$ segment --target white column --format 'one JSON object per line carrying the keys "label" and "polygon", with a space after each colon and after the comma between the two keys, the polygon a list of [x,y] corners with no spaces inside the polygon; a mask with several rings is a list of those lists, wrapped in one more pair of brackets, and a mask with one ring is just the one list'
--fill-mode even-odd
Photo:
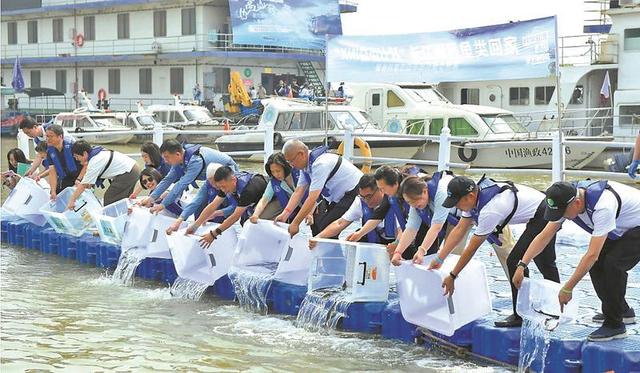
{"label": "white column", "polygon": [[354,141],[353,132],[353,128],[349,125],[345,124],[344,143],[344,147],[343,158],[346,160],[351,161],[353,157]]}
{"label": "white column", "polygon": [[264,150],[264,161],[265,165],[268,159],[274,152],[274,129],[273,124],[266,124],[265,127]]}
{"label": "white column", "polygon": [[450,150],[451,142],[450,129],[447,127],[443,127],[441,131],[439,143],[438,164],[438,170],[441,171],[445,170],[449,170],[450,156]]}
{"label": "white column", "polygon": [[552,182],[564,181],[565,157],[565,153],[564,136],[562,130],[558,130],[558,132],[554,133],[552,137]]}

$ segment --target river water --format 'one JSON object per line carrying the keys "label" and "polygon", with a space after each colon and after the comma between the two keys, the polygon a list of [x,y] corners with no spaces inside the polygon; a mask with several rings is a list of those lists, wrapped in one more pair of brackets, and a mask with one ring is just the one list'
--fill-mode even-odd
{"label": "river water", "polygon": [[[172,297],[166,284],[136,279],[135,287],[126,287],[111,279],[111,274],[54,256],[4,245],[0,251],[0,360],[2,372],[23,371],[288,371],[441,371],[489,372],[504,371],[502,367],[481,365],[435,351],[373,336],[335,331],[312,332],[295,326],[295,318],[258,314],[245,311],[235,303],[224,302],[206,293],[198,302]],[[550,177],[520,177],[513,179],[543,190],[548,185]],[[6,170],[6,151],[15,145],[15,140],[2,138],[2,169]],[[127,153],[138,153],[138,145],[112,147]],[[245,169],[262,171],[261,163],[242,164]],[[500,179],[509,175],[497,175]]]}

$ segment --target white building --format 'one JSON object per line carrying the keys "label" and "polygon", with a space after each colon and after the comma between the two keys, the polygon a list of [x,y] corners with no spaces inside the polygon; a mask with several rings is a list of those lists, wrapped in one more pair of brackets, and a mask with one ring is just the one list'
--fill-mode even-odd
{"label": "white building", "polygon": [[[270,94],[280,79],[293,79],[322,82],[324,78],[324,56],[322,51],[275,47],[233,45],[228,0],[195,0],[183,1],[149,0],[3,0],[1,27],[1,73],[4,85],[10,85],[15,57],[20,57],[26,87],[40,87],[53,88],[66,94],[68,106],[76,88],[83,89],[95,100],[97,92],[103,88],[112,99],[112,109],[135,109],[135,103],[141,99],[147,104],[173,102],[172,95],[179,94],[191,98],[194,85],[198,83],[202,89],[204,99],[213,99],[215,95],[226,93],[231,70],[241,72],[246,86],[262,84]],[[341,11],[355,11],[357,5],[352,1],[341,1]]]}

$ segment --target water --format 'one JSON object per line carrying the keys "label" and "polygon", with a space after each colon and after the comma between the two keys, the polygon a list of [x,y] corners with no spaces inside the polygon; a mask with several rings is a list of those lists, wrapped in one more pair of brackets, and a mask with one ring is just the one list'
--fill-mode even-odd
{"label": "water", "polygon": [[312,331],[320,331],[326,329],[336,329],[343,318],[347,317],[347,310],[352,302],[348,300],[348,294],[340,289],[333,289],[331,290],[315,290],[307,294],[301,304],[296,321],[296,325]]}
{"label": "water", "polygon": [[170,292],[172,296],[189,300],[198,301],[209,287],[209,285],[188,279],[178,277],[174,282],[171,287]]}
{"label": "water", "polygon": [[333,331],[322,335],[296,327],[292,318],[256,315],[237,306],[205,294],[198,303],[172,297],[169,289],[159,283],[137,279],[135,287],[125,287],[116,284],[100,269],[80,265],[58,257],[4,245],[0,251],[0,289],[2,300],[0,343],[2,349],[1,372],[13,372],[30,370],[83,372],[94,371],[202,371],[330,371],[461,372],[498,372],[504,369],[480,366],[416,346],[365,335]]}
{"label": "water", "polygon": [[116,283],[128,286],[132,286],[134,282],[134,276],[137,268],[141,262],[145,259],[144,250],[137,250],[134,248],[122,252],[119,259],[117,266],[112,275],[112,280]]}
{"label": "water", "polygon": [[532,320],[524,319],[521,330],[520,345],[520,353],[518,367],[518,373],[524,373],[535,364],[536,371],[544,372],[546,356],[548,351],[551,337],[551,332],[542,324]]}
{"label": "water", "polygon": [[267,297],[270,286],[278,265],[278,263],[266,263],[259,266],[236,267],[232,266],[229,270],[229,277],[234,287],[236,298],[241,307],[248,311],[264,314],[268,313],[268,306]]}

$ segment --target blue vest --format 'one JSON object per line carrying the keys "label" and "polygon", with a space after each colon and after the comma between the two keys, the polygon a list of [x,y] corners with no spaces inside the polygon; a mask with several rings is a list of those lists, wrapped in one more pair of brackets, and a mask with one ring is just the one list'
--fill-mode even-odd
{"label": "blue vest", "polygon": [[[207,165],[203,157],[199,152],[201,145],[195,144],[183,144],[184,152],[184,159],[182,165],[178,165],[172,166],[178,171],[177,174],[178,178],[184,177],[184,170],[190,161],[193,156],[198,156],[203,160],[203,165],[199,175],[203,174],[203,171],[206,169]],[[195,180],[190,184],[195,188],[199,188]]]}
{"label": "blue vest", "polygon": [[499,186],[494,180],[487,178],[483,175],[477,185],[479,190],[478,194],[476,207],[471,212],[472,217],[477,224],[481,210],[485,207],[487,203],[497,195],[507,190],[511,190],[514,194],[515,201],[513,209],[503,222],[502,224],[497,226],[495,232],[489,235],[486,240],[492,243],[501,246],[502,244],[498,237],[504,228],[509,222],[517,210],[518,204],[517,189],[512,182],[508,182],[503,186]]}
{"label": "blue vest", "polygon": [[[290,198],[290,196],[287,191],[282,188],[281,184],[282,182],[272,177],[270,181],[274,194],[282,208],[286,208]],[[294,190],[297,183],[300,175],[300,171],[296,169],[292,169],[291,174],[293,180]]]}
{"label": "blue vest", "polygon": [[[43,132],[46,132],[47,128],[51,126],[52,124],[52,122],[50,122],[42,124]],[[40,140],[40,138],[37,137],[33,138],[35,145],[41,144],[39,143],[44,142],[47,140]]]}
{"label": "blue vest", "polygon": [[152,167],[158,171],[163,177],[166,177],[169,172],[171,168],[171,166],[165,162],[163,158],[161,157],[159,166],[157,166],[150,164],[145,164],[145,167]]}
{"label": "blue vest", "polygon": [[[610,190],[614,195],[618,201],[618,205],[616,215],[617,220],[621,210],[622,201],[618,193],[609,185],[607,180],[594,181],[588,180],[577,182],[572,183],[578,188],[585,190],[585,209],[588,216],[592,221],[592,216],[595,210],[595,207],[605,190]],[[593,233],[593,229],[586,224],[579,216],[572,220],[579,226],[589,233]],[[616,240],[622,237],[612,231],[608,233],[607,237],[612,240]]]}
{"label": "blue vest", "polygon": [[58,180],[60,181],[66,177],[70,173],[75,173],[79,171],[77,167],[71,150],[74,143],[67,139],[63,139],[63,154],[65,161],[66,165],[66,169],[63,168],[61,163],[58,157],[58,151],[52,146],[47,147],[47,153],[53,164],[56,170]]}
{"label": "blue vest", "polygon": [[[255,175],[251,173],[241,171],[235,174],[237,178],[236,190],[235,194],[240,196],[246,187],[249,182]],[[238,200],[235,198],[234,193],[227,193],[226,198],[230,205],[237,207],[239,204]],[[243,215],[243,219],[252,215],[254,210],[254,206],[249,206],[245,211]]]}
{"label": "blue vest", "polygon": [[[410,206],[404,201],[401,202],[397,197],[393,196],[388,196],[388,200],[390,205],[390,211],[392,211],[399,225],[404,232],[406,225],[407,216]],[[400,206],[402,202],[402,207]]]}
{"label": "blue vest", "polygon": [[[304,175],[309,186],[311,185],[311,175],[313,164],[321,155],[327,152],[329,148],[323,145],[315,148],[310,152],[308,161],[309,173],[303,170],[302,172]],[[330,190],[326,187],[326,183],[336,174],[342,162],[342,157],[339,157],[336,164],[328,176],[325,182],[325,186],[321,192],[321,196],[327,198],[330,196]]]}
{"label": "blue vest", "polygon": [[[384,236],[378,231],[379,228],[377,227],[373,230],[367,233],[367,241],[370,243],[382,243],[381,238],[383,237],[395,238],[396,233],[395,220],[395,216],[393,211],[390,208],[385,217],[383,222],[384,228]],[[371,219],[373,211],[364,201],[361,201],[362,213],[363,211],[362,225],[364,225],[367,221]]]}
{"label": "blue vest", "polygon": [[[434,203],[440,180],[445,172],[451,174],[449,171],[441,171],[433,174],[432,178],[427,183],[427,188],[430,202]],[[424,209],[416,209],[417,212],[424,224],[430,227],[434,211],[433,212],[428,203]],[[458,221],[457,217],[449,214],[447,218],[447,222],[451,221],[453,225],[457,225]],[[445,237],[446,231],[445,229],[442,229],[439,234],[440,239]]]}
{"label": "blue vest", "polygon": [[205,184],[207,192],[207,204],[211,203],[215,198],[218,194],[219,192],[217,188],[213,187],[209,181],[206,181]]}

